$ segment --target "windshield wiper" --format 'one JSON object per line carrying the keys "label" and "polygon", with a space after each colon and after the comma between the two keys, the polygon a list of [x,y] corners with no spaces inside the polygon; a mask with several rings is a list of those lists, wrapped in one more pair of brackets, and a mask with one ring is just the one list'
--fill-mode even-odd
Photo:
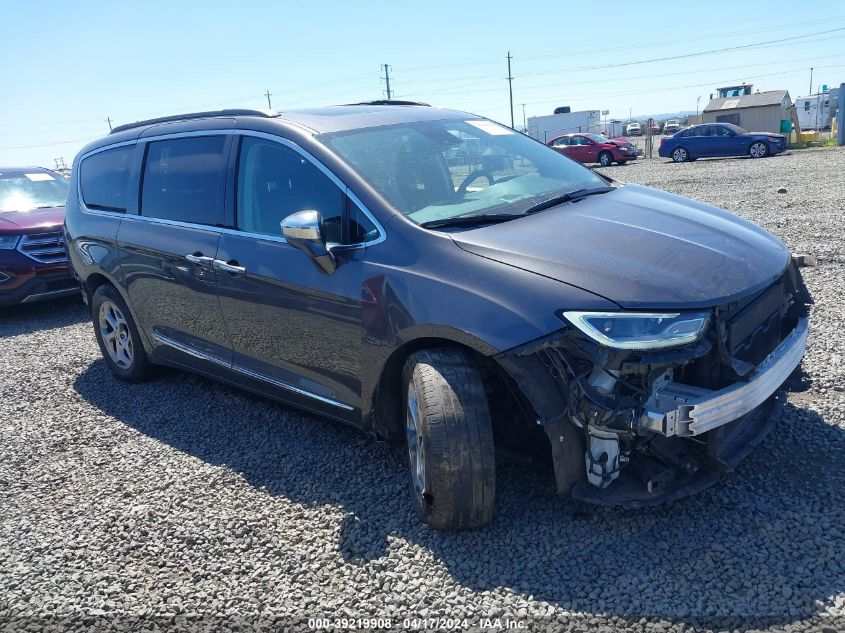
{"label": "windshield wiper", "polygon": [[419,225],[425,228],[434,228],[470,226],[505,222],[524,216],[521,214],[475,214],[448,218],[444,218],[423,222]]}
{"label": "windshield wiper", "polygon": [[603,194],[614,190],[615,187],[606,186],[606,187],[585,188],[570,192],[550,198],[531,207],[524,214],[528,215],[539,212],[566,202],[573,202],[591,195]]}

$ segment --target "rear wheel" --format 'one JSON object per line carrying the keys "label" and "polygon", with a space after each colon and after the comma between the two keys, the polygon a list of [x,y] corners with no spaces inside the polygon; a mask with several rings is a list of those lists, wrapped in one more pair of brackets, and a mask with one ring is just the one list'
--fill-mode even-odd
{"label": "rear wheel", "polygon": [[136,326],[127,306],[123,299],[115,288],[108,284],[99,286],[92,297],[91,306],[95,335],[103,357],[113,374],[122,380],[129,382],[140,382],[148,376],[151,365],[147,357]]}
{"label": "rear wheel", "polygon": [[752,143],[749,149],[749,155],[753,158],[762,158],[768,155],[769,151],[768,146],[763,142],[757,141],[759,142]]}
{"label": "rear wheel", "polygon": [[451,530],[478,528],[488,523],[492,517],[495,498],[495,457],[491,423],[483,381],[472,359],[466,352],[443,348],[415,352],[406,362],[403,372],[406,442],[409,467],[409,488],[420,520],[438,529]]}
{"label": "rear wheel", "polygon": [[606,167],[610,166],[613,162],[613,157],[611,153],[607,151],[603,151],[598,155],[598,160],[601,166]]}
{"label": "rear wheel", "polygon": [[672,153],[672,158],[674,162],[680,163],[685,162],[690,159],[687,150],[683,147],[677,147]]}

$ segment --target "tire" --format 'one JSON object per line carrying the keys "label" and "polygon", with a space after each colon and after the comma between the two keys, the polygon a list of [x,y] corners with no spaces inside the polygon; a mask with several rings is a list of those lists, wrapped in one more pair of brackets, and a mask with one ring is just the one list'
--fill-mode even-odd
{"label": "tire", "polygon": [[470,356],[459,350],[441,348],[416,352],[409,357],[403,369],[404,411],[410,492],[419,520],[442,531],[481,528],[492,519],[495,500],[495,457],[492,428],[484,384],[479,372]]}
{"label": "tire", "polygon": [[761,141],[753,142],[749,147],[748,154],[753,158],[763,158],[769,155],[769,149],[766,143]]}
{"label": "tire", "polygon": [[685,162],[689,160],[689,155],[685,147],[676,147],[672,152],[672,160],[677,163]]}
{"label": "tire", "polygon": [[92,319],[95,335],[103,357],[111,372],[118,378],[127,382],[140,382],[147,378],[151,372],[151,364],[146,354],[134,320],[124,300],[113,286],[105,284],[97,288],[92,298],[91,305]]}
{"label": "tire", "polygon": [[599,164],[603,167],[609,167],[613,162],[613,157],[611,153],[607,151],[603,151],[598,155],[598,160]]}

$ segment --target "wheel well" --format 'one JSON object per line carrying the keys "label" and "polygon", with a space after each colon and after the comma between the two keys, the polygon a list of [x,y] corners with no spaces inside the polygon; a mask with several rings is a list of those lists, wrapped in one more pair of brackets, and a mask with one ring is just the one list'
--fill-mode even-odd
{"label": "wheel well", "polygon": [[111,285],[111,281],[106,277],[99,273],[92,273],[85,281],[84,286],[88,297],[89,303],[97,289],[99,287],[105,284]]}
{"label": "wheel well", "polygon": [[[517,386],[495,360],[478,352],[467,346],[448,339],[434,338],[422,338],[409,342],[395,351],[384,365],[374,399],[373,429],[378,436],[388,441],[395,442],[404,438],[402,379],[402,370],[407,359],[416,351],[435,348],[451,348],[464,351],[472,357],[482,375],[487,393],[497,448],[505,448],[516,453],[530,452],[532,442],[525,442],[526,438],[534,436],[533,432],[541,428],[534,423],[536,417],[526,399]],[[540,444],[533,448],[548,448],[545,434],[541,433]],[[528,444],[529,448],[525,450],[523,444]]]}

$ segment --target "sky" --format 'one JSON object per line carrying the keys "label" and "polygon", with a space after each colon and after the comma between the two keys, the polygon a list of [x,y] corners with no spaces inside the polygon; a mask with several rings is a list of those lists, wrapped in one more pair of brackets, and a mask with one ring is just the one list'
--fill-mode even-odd
{"label": "sky", "polygon": [[384,63],[388,67],[393,98],[417,100],[476,113],[510,125],[506,56],[512,54],[514,120],[519,128],[525,116],[551,114],[557,105],[568,105],[574,110],[603,109],[615,118],[704,108],[715,87],[747,81],[759,90],[788,89],[792,98],[810,93],[810,67],[814,67],[813,88],[845,82],[845,7],[828,0],[667,2],[576,1],[459,3],[454,0],[369,2],[308,0],[298,2],[189,0],[18,2],[0,2],[0,165],[53,165],[58,157],[69,163],[85,143],[109,132],[109,126],[167,114],[233,107],[267,107],[267,90],[274,110],[385,98]]}

